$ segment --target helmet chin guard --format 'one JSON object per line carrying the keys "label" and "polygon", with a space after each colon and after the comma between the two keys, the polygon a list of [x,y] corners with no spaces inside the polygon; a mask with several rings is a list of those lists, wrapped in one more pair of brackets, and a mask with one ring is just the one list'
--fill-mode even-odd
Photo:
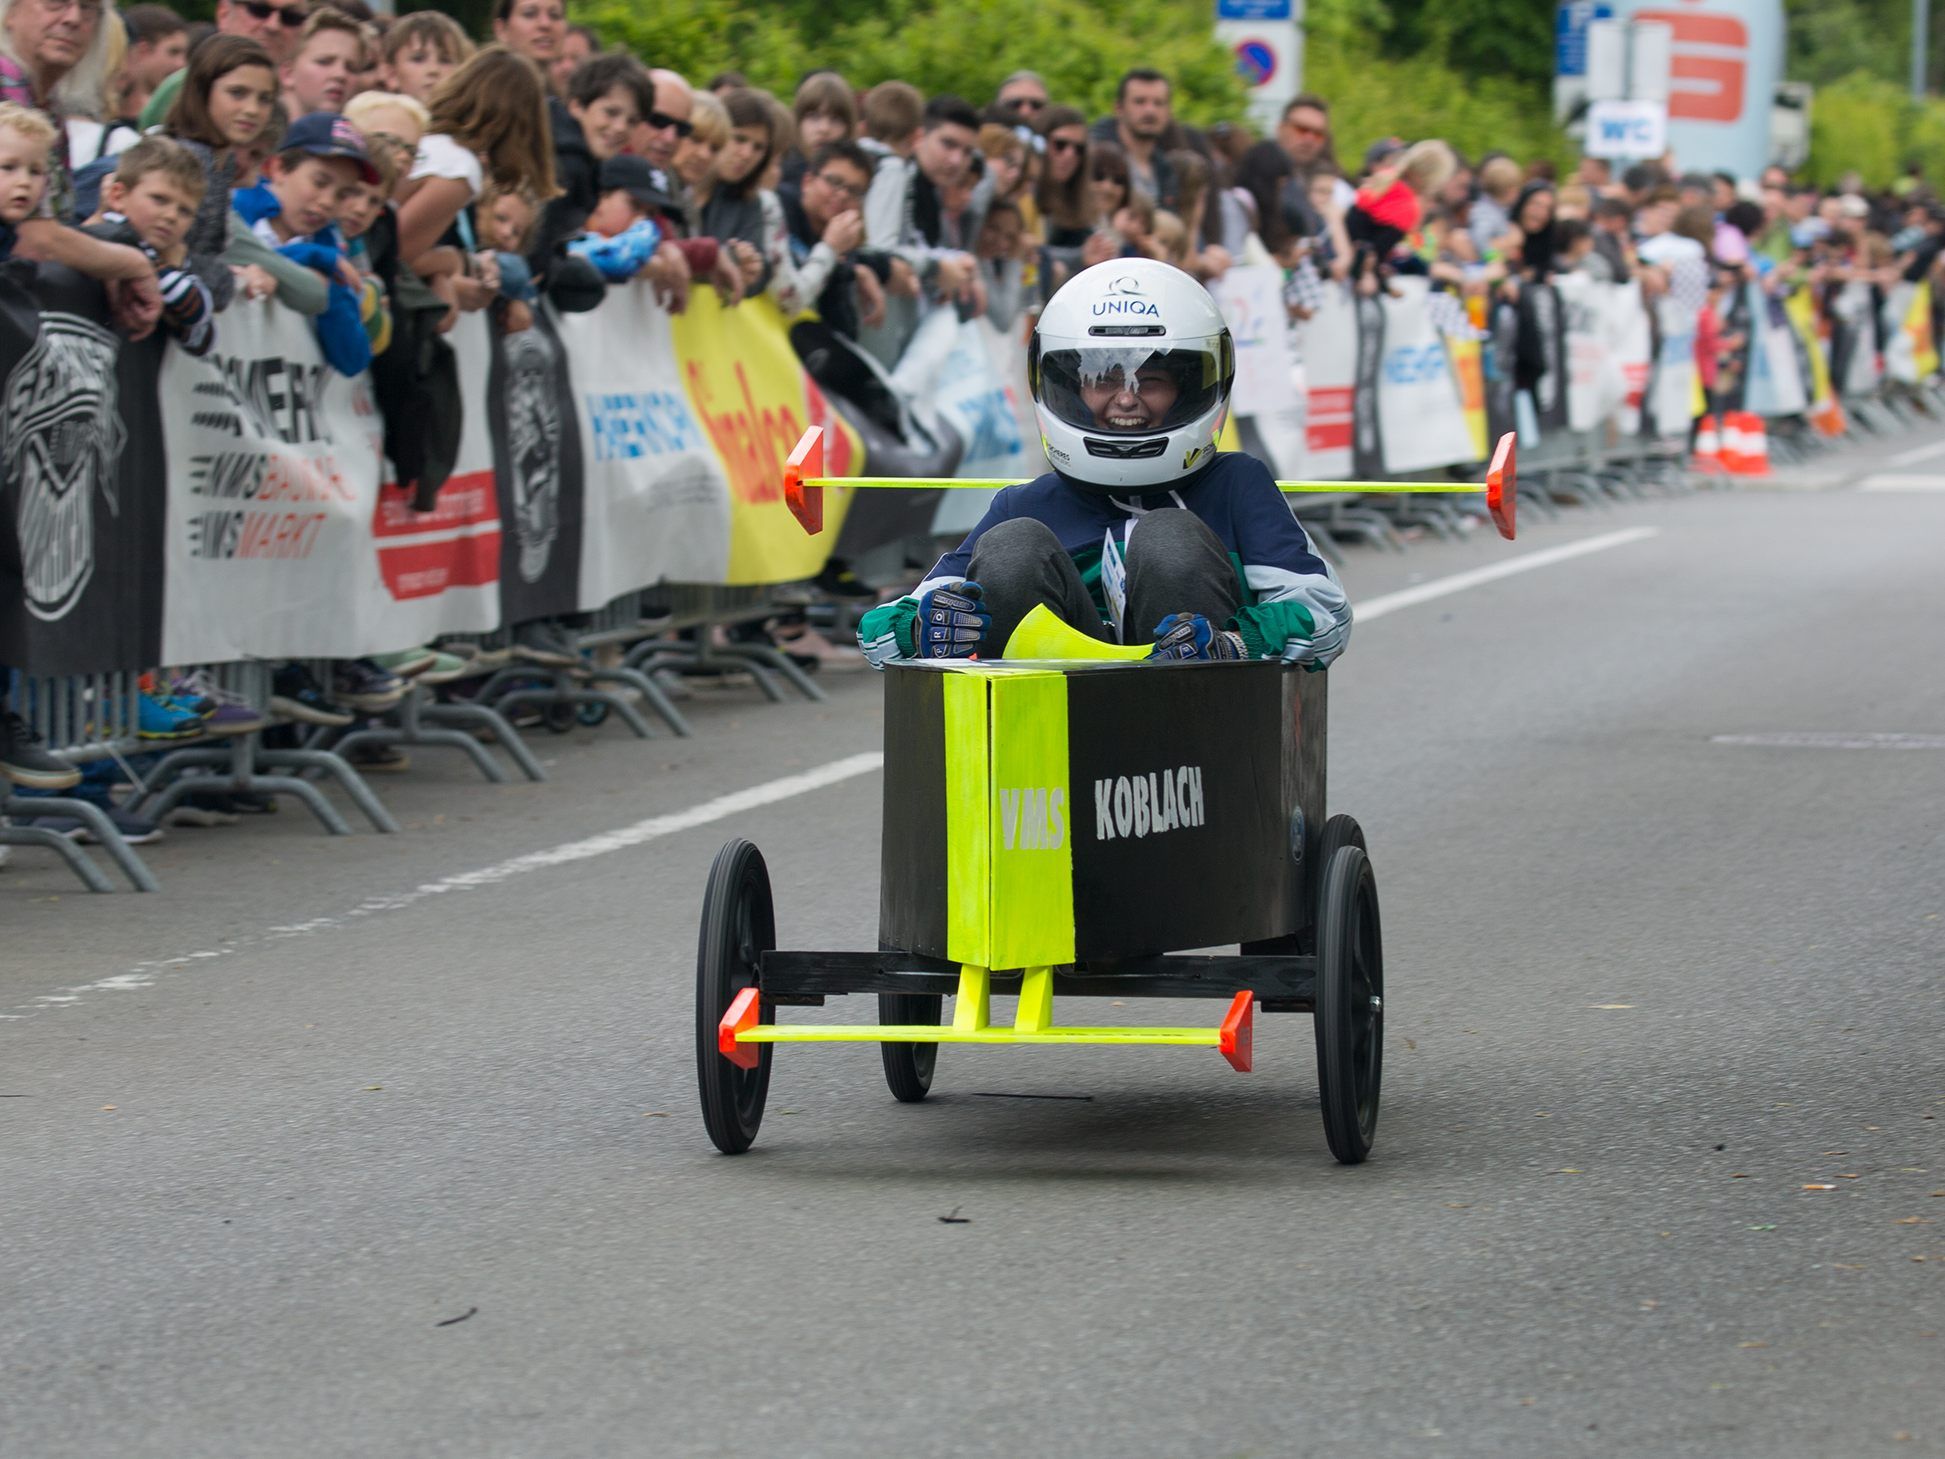
{"label": "helmet chin guard", "polygon": [[1042,313],[1029,350],[1029,377],[1045,453],[1054,470],[1079,484],[1105,491],[1142,492],[1165,489],[1209,463],[1226,416],[1235,370],[1232,338],[1208,292],[1185,272],[1155,259],[1112,260],[1081,271],[1059,290]]}

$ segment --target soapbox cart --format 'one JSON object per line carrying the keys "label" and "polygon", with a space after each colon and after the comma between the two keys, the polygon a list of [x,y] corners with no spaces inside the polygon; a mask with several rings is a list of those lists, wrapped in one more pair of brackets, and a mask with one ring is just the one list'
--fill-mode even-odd
{"label": "soapbox cart", "polygon": [[[892,1096],[916,1103],[931,1089],[940,1045],[1010,1044],[1211,1047],[1240,1072],[1251,1069],[1254,1011],[1313,1013],[1326,1141],[1338,1161],[1360,1163],[1371,1149],[1380,1102],[1385,984],[1378,889],[1357,821],[1325,811],[1328,676],[1273,662],[1144,664],[1125,660],[1144,652],[1095,643],[1036,609],[998,660],[915,661],[887,670],[878,951],[779,950],[767,866],[754,844],[732,839],[714,859],[704,896],[697,970],[697,1065],[706,1130],[722,1152],[746,1151],[760,1126],[777,1043],[877,1042]],[[1214,1026],[1071,1026],[1054,1021],[1056,997],[1214,999],[1224,1006]],[[778,1022],[777,1012],[857,993],[878,995],[879,1025]],[[1509,442],[1495,455],[1493,481],[1508,502],[1500,528],[1511,536],[1512,461]],[[992,995],[1018,996],[1012,1023],[991,1022]],[[1238,943],[1236,955],[1178,952]]]}

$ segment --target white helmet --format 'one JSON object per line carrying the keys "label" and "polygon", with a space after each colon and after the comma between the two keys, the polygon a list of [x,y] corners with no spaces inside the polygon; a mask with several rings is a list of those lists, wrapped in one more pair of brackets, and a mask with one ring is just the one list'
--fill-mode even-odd
{"label": "white helmet", "polygon": [[1041,313],[1029,351],[1029,378],[1046,456],[1061,475],[1099,489],[1145,491],[1168,486],[1211,461],[1226,414],[1234,376],[1234,351],[1230,333],[1208,292],[1185,272],[1155,259],[1120,259],[1089,267],[1065,283]]}

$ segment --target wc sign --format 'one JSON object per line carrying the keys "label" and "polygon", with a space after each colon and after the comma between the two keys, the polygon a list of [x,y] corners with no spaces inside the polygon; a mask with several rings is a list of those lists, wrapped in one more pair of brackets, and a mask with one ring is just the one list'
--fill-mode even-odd
{"label": "wc sign", "polygon": [[1657,158],[1667,149],[1667,105],[1657,101],[1629,100],[1603,100],[1591,103],[1586,115],[1583,149],[1587,156],[1614,159]]}

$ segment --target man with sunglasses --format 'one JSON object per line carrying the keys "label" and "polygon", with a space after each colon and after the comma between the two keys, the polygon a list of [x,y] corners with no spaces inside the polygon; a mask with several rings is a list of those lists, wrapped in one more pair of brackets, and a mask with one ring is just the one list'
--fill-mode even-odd
{"label": "man with sunglasses", "polygon": [[[292,60],[310,11],[306,0],[219,0],[216,9],[217,33],[242,36],[260,43],[280,68]],[[186,76],[186,67],[161,82],[143,109],[139,120],[143,131],[164,123]]]}
{"label": "man with sunglasses", "polygon": [[1354,190],[1342,179],[1333,151],[1328,105],[1321,97],[1306,93],[1296,97],[1285,107],[1276,131],[1276,144],[1287,156],[1295,169],[1295,187],[1306,194],[1312,175],[1321,169],[1338,176],[1334,190],[1337,207],[1349,208],[1355,200]]}
{"label": "man with sunglasses", "polygon": [[671,171],[679,143],[692,134],[693,91],[688,82],[677,72],[657,67],[649,73],[653,88],[653,106],[644,115],[635,133],[634,152],[665,172]]}
{"label": "man with sunglasses", "polygon": [[1049,93],[1044,81],[1035,71],[1019,70],[1011,74],[1001,83],[992,109],[1010,123],[1034,124],[1049,105]]}

